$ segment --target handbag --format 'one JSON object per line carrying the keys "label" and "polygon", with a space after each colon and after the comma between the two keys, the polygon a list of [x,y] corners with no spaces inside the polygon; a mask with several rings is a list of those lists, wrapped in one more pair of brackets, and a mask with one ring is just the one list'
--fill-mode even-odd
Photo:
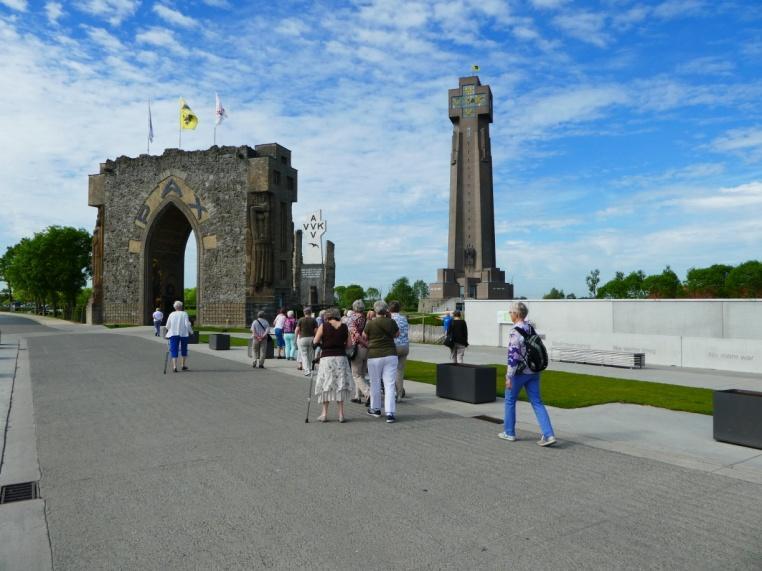
{"label": "handbag", "polygon": [[350,347],[346,350],[347,357],[350,361],[354,360],[357,355],[358,351],[358,344],[355,343]]}
{"label": "handbag", "polygon": [[455,343],[451,333],[448,332],[444,339],[443,344],[447,347],[451,349],[454,347]]}

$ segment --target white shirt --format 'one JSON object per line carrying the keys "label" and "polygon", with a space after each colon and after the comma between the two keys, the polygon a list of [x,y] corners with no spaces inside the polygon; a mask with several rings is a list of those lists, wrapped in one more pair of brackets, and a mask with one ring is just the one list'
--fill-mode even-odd
{"label": "white shirt", "polygon": [[176,310],[170,314],[167,320],[166,327],[167,329],[166,338],[169,338],[173,336],[188,337],[193,333],[192,327],[188,315],[185,311],[178,311]]}
{"label": "white shirt", "polygon": [[154,321],[161,321],[163,318],[163,314],[162,312],[157,310],[157,311],[154,312],[152,316]]}
{"label": "white shirt", "polygon": [[253,321],[251,327],[252,336],[257,338],[261,338],[265,336],[269,327],[269,325],[265,319],[259,318]]}
{"label": "white shirt", "polygon": [[274,321],[273,326],[278,329],[282,329],[285,322],[287,318],[285,314],[279,314],[275,317]]}

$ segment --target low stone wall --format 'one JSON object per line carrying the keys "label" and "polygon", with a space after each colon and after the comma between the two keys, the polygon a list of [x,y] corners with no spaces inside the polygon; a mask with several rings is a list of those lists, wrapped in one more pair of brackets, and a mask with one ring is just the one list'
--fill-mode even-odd
{"label": "low stone wall", "polygon": [[435,325],[409,324],[409,341],[415,343],[422,343],[441,344],[444,338],[444,332],[442,326]]}

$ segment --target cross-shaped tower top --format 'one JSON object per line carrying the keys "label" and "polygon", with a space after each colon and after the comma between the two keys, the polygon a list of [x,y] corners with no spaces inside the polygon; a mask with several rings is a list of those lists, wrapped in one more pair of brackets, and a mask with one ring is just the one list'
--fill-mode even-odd
{"label": "cross-shaped tower top", "polygon": [[454,124],[461,119],[467,119],[476,118],[479,116],[488,115],[488,122],[492,124],[492,96],[490,87],[481,85],[478,76],[472,76],[459,79],[459,88],[455,89],[449,90],[449,117]]}

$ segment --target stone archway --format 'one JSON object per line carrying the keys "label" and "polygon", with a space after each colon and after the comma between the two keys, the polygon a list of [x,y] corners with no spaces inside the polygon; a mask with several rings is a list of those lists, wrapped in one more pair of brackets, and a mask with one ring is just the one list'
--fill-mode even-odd
{"label": "stone archway", "polygon": [[292,205],[297,200],[297,172],[291,165],[291,152],[277,143],[250,147],[213,147],[204,151],[187,151],[168,149],[160,156],[120,157],[101,164],[100,172],[89,177],[88,204],[99,209],[93,241],[93,292],[89,312],[91,323],[148,324],[156,302],[166,310],[175,299],[182,299],[184,284],[184,251],[191,229],[195,235],[197,250],[197,319],[202,325],[243,326],[249,324],[259,309],[272,316],[277,305],[295,303],[300,297],[298,271],[300,251],[295,250]]}
{"label": "stone archway", "polygon": [[[184,297],[185,280],[184,271],[185,251],[189,236],[194,229],[192,221],[184,211],[183,206],[171,199],[158,208],[147,229],[143,249],[143,324],[150,325],[152,321],[152,312],[158,306],[166,317],[173,309],[172,304],[177,300],[185,302]],[[200,260],[203,251],[199,243],[199,233],[197,229],[194,233],[197,242],[197,306],[201,299],[200,275],[198,269],[201,265]]]}

